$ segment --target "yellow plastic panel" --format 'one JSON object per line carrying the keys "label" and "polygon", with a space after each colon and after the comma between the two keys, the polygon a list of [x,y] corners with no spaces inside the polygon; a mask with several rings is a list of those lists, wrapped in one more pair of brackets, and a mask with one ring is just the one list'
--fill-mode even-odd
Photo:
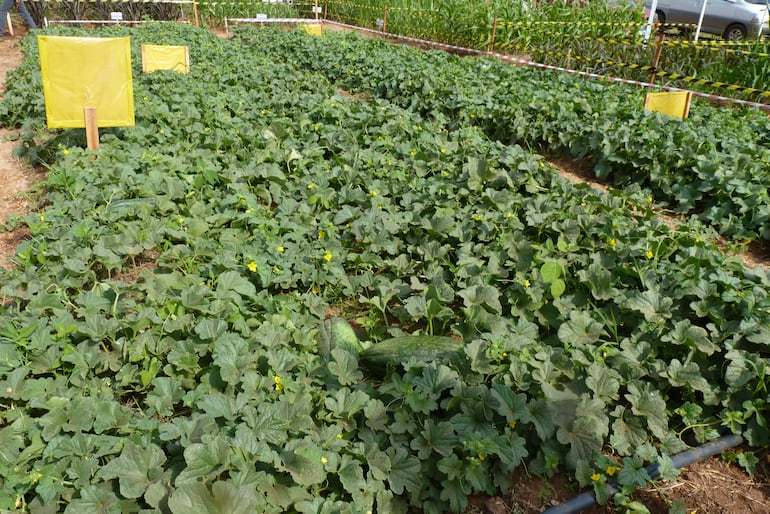
{"label": "yellow plastic panel", "polygon": [[306,32],[309,34],[317,36],[321,36],[323,33],[322,24],[305,24],[303,26]]}
{"label": "yellow plastic panel", "polygon": [[645,100],[645,110],[659,112],[666,115],[682,119],[686,118],[689,113],[691,94],[690,92],[657,92],[655,93],[647,93]]}
{"label": "yellow plastic panel", "polygon": [[153,45],[141,45],[142,57],[143,71],[149,73],[158,70],[170,70],[185,74],[189,73],[189,47],[185,46]]}
{"label": "yellow plastic panel", "polygon": [[84,107],[95,107],[97,112],[97,125],[103,127],[135,126],[130,47],[129,37],[113,38],[96,38],[49,36],[38,36],[38,42],[44,95],[46,108],[47,124],[49,128],[81,128],[85,126]]}

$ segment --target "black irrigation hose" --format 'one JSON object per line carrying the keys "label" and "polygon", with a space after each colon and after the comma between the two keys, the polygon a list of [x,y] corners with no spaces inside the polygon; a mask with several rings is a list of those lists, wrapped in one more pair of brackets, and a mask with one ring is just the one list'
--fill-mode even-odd
{"label": "black irrigation hose", "polygon": [[[731,434],[672,456],[673,467],[680,468],[714,455],[743,443],[743,438],[739,435]],[[575,514],[594,505],[596,501],[593,492],[585,492],[559,505],[546,510],[543,514]],[[659,477],[659,465],[655,463],[645,468],[651,479]],[[608,484],[611,496],[615,494],[621,489],[616,483]]]}

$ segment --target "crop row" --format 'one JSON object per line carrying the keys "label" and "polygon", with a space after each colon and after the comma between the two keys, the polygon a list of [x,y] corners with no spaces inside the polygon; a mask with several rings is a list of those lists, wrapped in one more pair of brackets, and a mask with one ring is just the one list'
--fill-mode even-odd
{"label": "crop row", "polygon": [[371,95],[401,105],[450,129],[458,123],[475,125],[490,137],[505,144],[516,143],[549,154],[565,154],[591,160],[597,178],[619,186],[648,188],[663,206],[713,224],[723,234],[738,240],[770,239],[770,200],[765,185],[770,179],[769,121],[765,115],[753,109],[726,109],[695,101],[690,118],[683,122],[643,111],[644,90],[596,82],[553,72],[516,67],[489,59],[464,59],[437,52],[421,52],[375,40],[338,35],[304,41],[293,33],[275,33],[237,26],[239,40],[301,69],[319,72],[340,87],[351,92]]}
{"label": "crop row", "polygon": [[[749,270],[708,243],[716,233],[694,219],[674,230],[658,219],[649,195],[640,191],[601,191],[570,183],[529,149],[489,138],[494,103],[463,88],[463,66],[540,79],[543,91],[567,87],[563,78],[429,53],[435,77],[458,75],[456,85],[432,90],[431,75],[416,73],[417,52],[338,34],[318,40],[303,33],[243,32],[237,41],[224,41],[191,26],[155,26],[52,30],[62,35],[132,36],[136,127],[103,130],[97,157],[86,151],[83,131],[46,131],[35,39],[24,39],[25,60],[12,76],[0,110],[2,124],[21,127],[21,153],[50,167],[37,210],[11,221],[30,230],[9,268],[0,273],[0,509],[75,512],[342,512],[463,511],[468,495],[508,489],[511,473],[521,466],[544,475],[568,472],[606,498],[609,479],[633,488],[645,479],[644,464],[658,461],[665,476],[674,476],[669,455],[726,431],[742,433],[753,446],[767,444],[766,367],[770,278],[762,269]],[[356,322],[364,347],[403,333],[452,335],[465,341],[464,366],[440,362],[397,362],[375,375],[362,372],[354,355],[336,352],[328,363],[318,352],[317,334],[322,321],[334,314]],[[141,43],[188,44],[192,63],[190,74],[140,73]],[[340,80],[382,67],[377,87],[357,88]],[[629,91],[606,88],[606,103],[620,105]],[[574,84],[578,92],[605,88]],[[309,71],[313,58],[328,67]],[[428,88],[415,95],[416,77]]]}

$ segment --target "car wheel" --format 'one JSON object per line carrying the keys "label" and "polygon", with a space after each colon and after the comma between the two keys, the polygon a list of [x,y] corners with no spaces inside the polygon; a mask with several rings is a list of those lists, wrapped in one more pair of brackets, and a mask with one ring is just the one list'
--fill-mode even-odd
{"label": "car wheel", "polygon": [[737,41],[745,39],[747,35],[747,32],[745,26],[736,23],[729,26],[726,29],[723,36],[726,41]]}

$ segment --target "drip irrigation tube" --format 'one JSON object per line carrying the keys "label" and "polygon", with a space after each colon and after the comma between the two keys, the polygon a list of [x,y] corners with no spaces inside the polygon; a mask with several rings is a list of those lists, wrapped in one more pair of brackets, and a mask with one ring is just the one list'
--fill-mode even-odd
{"label": "drip irrigation tube", "polygon": [[[672,456],[673,467],[680,468],[717,454],[728,449],[742,444],[744,440],[740,435],[731,434]],[[585,492],[559,505],[546,510],[543,514],[575,514],[594,505],[596,500],[592,492]],[[659,465],[655,463],[645,468],[650,477],[655,480],[659,475]],[[615,483],[608,485],[610,489],[610,494],[614,496],[621,488]]]}

